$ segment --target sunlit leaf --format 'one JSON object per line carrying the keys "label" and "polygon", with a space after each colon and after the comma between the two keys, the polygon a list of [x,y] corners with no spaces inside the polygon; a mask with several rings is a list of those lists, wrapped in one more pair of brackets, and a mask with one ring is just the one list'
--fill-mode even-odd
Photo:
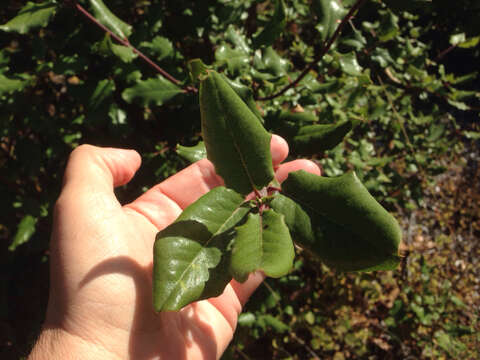
{"label": "sunlit leaf", "polygon": [[157,311],[175,311],[190,303],[199,299],[217,296],[221,293],[231,278],[222,261],[222,254],[227,252],[227,248],[235,235],[234,226],[251,210],[246,206],[242,206],[244,200],[242,196],[232,190],[221,187],[217,187],[209,192],[185,209],[175,222],[157,234],[154,247],[154,263],[153,278],[154,306]]}
{"label": "sunlit leaf", "polygon": [[131,35],[132,31],[132,27],[120,19],[114,14],[107,7],[102,0],[89,0],[89,2],[93,12],[93,14],[97,20],[108,28],[114,33],[118,36],[122,38],[127,38]]}
{"label": "sunlit leaf", "polygon": [[347,11],[342,5],[341,1],[337,0],[313,0],[312,4],[314,12],[317,15],[318,21],[316,28],[319,32],[323,41],[331,37],[337,28],[340,21],[346,15]]}
{"label": "sunlit leaf", "polygon": [[227,44],[225,44],[218,47],[217,51],[215,53],[215,57],[217,61],[221,63],[225,63],[230,74],[235,75],[247,67],[249,63],[249,57],[246,53],[241,50],[233,49]]}
{"label": "sunlit leaf", "polygon": [[92,50],[97,52],[103,56],[107,57],[113,55],[117,56],[120,60],[126,63],[132,62],[137,56],[130,47],[125,46],[116,44],[112,41],[110,36],[107,33],[104,38],[101,42],[94,44]]}
{"label": "sunlit leaf", "polygon": [[178,94],[182,93],[182,89],[169,81],[162,77],[152,78],[138,81],[136,85],[123,91],[122,98],[128,103],[136,102],[143,106],[148,106],[151,104],[160,106]]}
{"label": "sunlit leaf", "polygon": [[379,28],[378,32],[378,36],[379,40],[385,42],[393,39],[397,34],[399,30],[398,20],[398,16],[394,15],[391,11],[387,11],[385,15],[382,17],[382,21]]}
{"label": "sunlit leaf", "polygon": [[0,30],[8,32],[16,32],[24,35],[32,29],[40,27],[45,27],[49,22],[56,12],[57,8],[57,3],[51,1],[40,3],[28,2],[25,6],[21,8],[16,16],[5,24],[0,25]]}
{"label": "sunlit leaf", "polygon": [[178,155],[182,156],[184,158],[193,163],[194,162],[198,161],[204,158],[206,158],[206,149],[203,141],[199,141],[197,145],[189,147],[178,145],[177,146],[176,150]]}
{"label": "sunlit leaf", "polygon": [[170,40],[164,37],[160,36],[155,36],[151,42],[143,42],[140,46],[150,49],[156,56],[156,60],[160,61],[173,56],[174,50],[173,46]]}
{"label": "sunlit leaf", "polygon": [[27,242],[32,237],[35,232],[36,228],[36,224],[38,220],[37,218],[31,215],[26,215],[20,222],[19,224],[13,240],[8,249],[14,252],[17,247]]}
{"label": "sunlit leaf", "polygon": [[30,84],[33,79],[29,76],[24,74],[20,74],[15,77],[17,78],[9,78],[0,73],[0,97],[4,96],[4,95],[13,93],[22,90]]}
{"label": "sunlit leaf", "polygon": [[255,189],[260,189],[267,185],[273,178],[273,169],[270,151],[270,143],[271,135],[263,127],[256,117],[242,100],[221,76],[214,71],[209,71],[208,76],[201,81],[200,88],[200,104],[203,138],[206,146],[208,158],[214,163],[216,171],[224,180],[226,185],[240,193],[247,194]]}
{"label": "sunlit leaf", "polygon": [[340,65],[342,69],[346,74],[354,76],[358,76],[362,74],[362,69],[360,65],[358,63],[357,58],[355,52],[345,54],[341,54],[339,59]]}
{"label": "sunlit leaf", "polygon": [[246,222],[242,225],[236,228],[237,234],[233,244],[231,259],[230,270],[233,277],[238,281],[244,282],[250,273],[259,270],[263,271],[267,276],[274,277],[280,277],[287,274],[293,265],[294,251],[293,244],[287,227],[284,221],[283,216],[271,210],[266,210],[262,214],[256,213],[250,213]]}
{"label": "sunlit leaf", "polygon": [[[343,271],[364,271],[394,269],[399,264],[398,247],[401,240],[401,230],[395,218],[386,211],[369,193],[352,172],[336,178],[325,178],[302,171],[297,171],[289,174],[287,179],[282,185],[282,192],[297,203],[301,207],[301,211],[293,206],[286,207],[278,206],[273,208],[284,215],[288,225],[296,221],[296,217],[301,216],[307,228],[300,231],[293,229],[295,240],[316,254],[328,265]],[[309,215],[311,221],[306,223],[304,213]]]}

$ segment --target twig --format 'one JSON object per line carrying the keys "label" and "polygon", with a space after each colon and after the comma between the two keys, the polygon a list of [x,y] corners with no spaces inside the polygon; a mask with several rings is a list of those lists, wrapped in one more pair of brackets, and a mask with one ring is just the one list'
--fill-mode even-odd
{"label": "twig", "polygon": [[415,151],[406,131],[402,118],[398,112],[397,111],[392,99],[390,95],[386,89],[384,84],[380,76],[378,75],[377,74],[377,78],[384,92],[388,102],[391,108],[397,119],[406,142],[413,155],[415,154]]}
{"label": "twig", "polygon": [[[174,84],[180,87],[181,86],[181,82],[168,73],[159,66],[143,53],[130,43],[128,39],[122,39],[109,29],[98,21],[95,17],[91,14],[82,6],[74,0],[69,0],[65,2],[72,6],[79,12],[97,26],[107,33],[114,39],[119,43],[129,48],[150,66],[158,72],[165,78]],[[194,87],[188,86],[183,90],[186,92],[195,92],[199,91]]]}
{"label": "twig", "polygon": [[265,97],[256,99],[262,101],[271,100],[283,94],[291,88],[295,87],[317,64],[329,50],[342,31],[346,23],[352,19],[354,13],[367,1],[365,0],[358,0],[352,7],[347,14],[342,20],[334,33],[330,38],[321,51],[314,59],[302,72],[297,78],[297,79],[286,86],[278,92],[272,95]]}
{"label": "twig", "polygon": [[313,358],[313,359],[318,360],[320,360],[321,359],[317,353],[309,346],[307,345],[305,341],[300,338],[293,332],[291,332],[291,335],[293,339],[294,339],[308,351]]}
{"label": "twig", "polygon": [[438,54],[436,58],[436,61],[438,61],[440,60],[446,55],[457,47],[457,45],[452,45],[450,46]]}

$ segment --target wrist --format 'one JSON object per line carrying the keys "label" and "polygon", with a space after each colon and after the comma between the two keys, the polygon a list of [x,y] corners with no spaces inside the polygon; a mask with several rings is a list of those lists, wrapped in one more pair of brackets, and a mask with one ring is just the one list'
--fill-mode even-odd
{"label": "wrist", "polygon": [[78,359],[90,359],[119,360],[119,356],[109,351],[100,345],[88,341],[78,336],[71,334],[60,328],[44,328],[41,332],[37,341],[27,360],[44,360],[69,359],[73,360]]}

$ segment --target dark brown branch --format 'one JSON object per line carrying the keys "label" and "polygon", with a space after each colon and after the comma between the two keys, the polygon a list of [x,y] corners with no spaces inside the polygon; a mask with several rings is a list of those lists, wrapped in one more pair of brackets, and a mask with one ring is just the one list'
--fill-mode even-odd
{"label": "dark brown branch", "polygon": [[256,99],[262,101],[271,100],[283,94],[291,88],[295,87],[317,64],[329,50],[342,31],[346,23],[352,19],[354,13],[367,1],[365,0],[358,0],[352,7],[347,14],[342,20],[334,33],[327,42],[324,46],[321,51],[314,59],[310,65],[305,68],[295,81],[286,86],[278,92],[272,95],[262,98]]}
{"label": "dark brown branch", "polygon": [[445,56],[457,47],[457,45],[452,45],[450,46],[438,54],[436,58],[436,61],[439,61]]}
{"label": "dark brown branch", "polygon": [[[122,39],[101,23],[82,6],[73,0],[74,1],[67,1],[65,2],[72,6],[79,12],[93,23],[111,36],[115,40],[119,43],[129,48],[150,66],[163,76],[165,78],[174,84],[180,87],[182,83],[177,79],[172,76],[164,70],[129,42],[128,39]],[[195,92],[199,91],[194,87],[188,86],[183,90],[186,92]]]}

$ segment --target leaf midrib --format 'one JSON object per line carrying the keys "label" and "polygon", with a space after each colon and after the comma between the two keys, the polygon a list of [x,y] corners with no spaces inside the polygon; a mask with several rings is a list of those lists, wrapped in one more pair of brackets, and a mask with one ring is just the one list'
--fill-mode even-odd
{"label": "leaf midrib", "polygon": [[[321,213],[311,206],[299,200],[294,196],[291,195],[284,191],[283,190],[283,194],[287,195],[289,197],[297,203],[309,209],[313,212],[321,216],[326,218],[333,223],[344,228],[348,229],[345,225],[341,224],[340,224],[324,214]],[[369,239],[358,234],[352,231],[349,231],[359,236],[365,241],[375,248],[378,248],[375,246],[375,242],[372,243]],[[392,256],[398,256],[395,254],[391,254],[387,252],[386,253],[387,255]]]}
{"label": "leaf midrib", "polygon": [[[220,233],[227,229],[223,228],[227,222],[237,213],[244,203],[243,201],[239,206],[236,207],[234,211],[232,211],[231,215],[227,218],[225,220],[220,226],[215,233],[213,233],[211,237],[202,245],[201,249],[197,252],[192,260],[185,269],[182,273],[180,277],[174,283],[173,289],[177,289],[179,282],[183,279],[186,274],[198,257],[201,252],[206,248],[207,248],[212,239]],[[165,301],[164,303],[167,303],[170,299],[173,293],[173,291],[172,291]]]}
{"label": "leaf midrib", "polygon": [[242,164],[244,172],[246,175],[249,181],[253,191],[257,190],[256,189],[254,182],[248,170],[248,168],[242,154],[236,141],[233,133],[230,128],[227,125],[226,117],[223,114],[227,113],[224,108],[224,106],[220,99],[218,95],[218,91],[217,80],[213,77],[215,89],[217,91],[214,91],[217,103],[222,110],[222,116],[225,127],[229,133],[232,140],[232,142]]}

